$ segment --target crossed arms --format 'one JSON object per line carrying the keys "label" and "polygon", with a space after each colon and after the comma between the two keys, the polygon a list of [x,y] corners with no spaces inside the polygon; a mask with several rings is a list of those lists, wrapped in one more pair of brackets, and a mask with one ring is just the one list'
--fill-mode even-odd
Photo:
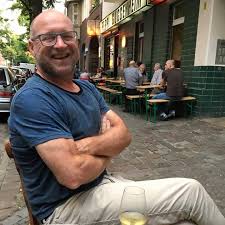
{"label": "crossed arms", "polygon": [[109,163],[111,158],[119,154],[131,141],[131,136],[126,126],[120,117],[116,113],[110,110],[103,116],[102,122],[101,133],[98,135],[92,137],[88,137],[77,141],[70,139],[61,138],[48,141],[44,143],[37,145],[36,148],[40,156],[55,176],[59,183],[71,189],[77,188],[81,185],[90,182],[99,176],[105,169]]}

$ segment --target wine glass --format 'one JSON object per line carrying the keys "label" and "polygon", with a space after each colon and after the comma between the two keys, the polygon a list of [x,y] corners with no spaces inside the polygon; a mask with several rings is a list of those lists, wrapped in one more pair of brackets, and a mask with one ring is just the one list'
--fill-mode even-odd
{"label": "wine glass", "polygon": [[129,186],[124,189],[124,190],[121,202],[119,219],[120,219],[121,225],[146,225],[148,220],[147,214],[146,203],[145,190],[142,188],[134,186]]}

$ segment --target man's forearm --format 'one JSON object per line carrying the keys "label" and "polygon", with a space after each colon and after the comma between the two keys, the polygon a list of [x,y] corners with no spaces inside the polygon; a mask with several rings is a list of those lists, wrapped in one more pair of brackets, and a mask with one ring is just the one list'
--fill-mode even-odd
{"label": "man's forearm", "polygon": [[131,136],[127,129],[128,128],[121,126],[123,127],[113,127],[104,133],[97,136],[89,137],[76,141],[75,142],[77,148],[79,152],[84,152],[92,155],[105,156],[112,157],[120,153],[123,149],[129,145],[131,140]]}
{"label": "man's forearm", "polygon": [[80,156],[83,157],[83,161],[80,165],[79,172],[79,181],[80,185],[88,183],[96,179],[106,168],[110,161],[110,158],[108,157],[103,157],[88,155],[84,154]]}

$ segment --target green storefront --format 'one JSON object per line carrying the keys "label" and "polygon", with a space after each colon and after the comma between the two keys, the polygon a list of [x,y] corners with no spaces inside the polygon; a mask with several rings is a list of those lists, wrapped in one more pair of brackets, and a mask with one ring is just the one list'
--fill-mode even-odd
{"label": "green storefront", "polygon": [[144,58],[150,73],[154,63],[159,62],[163,65],[167,59],[172,58],[177,60],[178,64],[183,71],[185,76],[185,81],[188,86],[188,94],[196,97],[195,115],[204,116],[204,115],[217,116],[225,116],[225,28],[223,24],[225,20],[225,1],[219,0],[211,0],[205,1],[201,0],[186,0],[182,1],[174,1],[169,5],[170,0],[165,2],[152,8],[144,14],[144,48],[143,52]]}
{"label": "green storefront", "polygon": [[[136,7],[136,12],[130,15],[125,15],[126,9],[123,5],[129,3],[130,8],[132,8],[131,0],[127,0],[103,19],[101,23],[104,29],[102,29],[103,43],[102,47],[104,56],[102,58],[102,65],[107,67],[108,62],[111,56],[113,64],[111,62],[115,76],[120,76],[130,60],[141,61],[146,64],[147,70],[151,77],[154,63],[160,63],[163,67],[167,59],[175,59],[178,67],[183,70],[188,89],[188,94],[197,98],[196,104],[194,110],[195,116],[225,116],[225,29],[224,25],[225,17],[225,0],[141,0],[143,7]],[[120,21],[113,25],[113,14],[118,16]],[[106,43],[110,42],[110,47],[108,52]]]}

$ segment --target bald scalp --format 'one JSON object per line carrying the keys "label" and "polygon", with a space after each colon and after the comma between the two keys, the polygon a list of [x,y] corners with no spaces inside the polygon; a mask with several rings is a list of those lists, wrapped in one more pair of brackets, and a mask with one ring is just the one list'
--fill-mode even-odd
{"label": "bald scalp", "polygon": [[30,26],[30,36],[31,38],[35,36],[37,31],[38,30],[39,30],[40,25],[46,23],[47,25],[51,19],[54,20],[63,20],[69,24],[70,26],[71,24],[71,30],[73,30],[73,26],[72,22],[69,17],[68,17],[62,13],[53,9],[49,9],[44,11],[37,16],[35,17]]}

